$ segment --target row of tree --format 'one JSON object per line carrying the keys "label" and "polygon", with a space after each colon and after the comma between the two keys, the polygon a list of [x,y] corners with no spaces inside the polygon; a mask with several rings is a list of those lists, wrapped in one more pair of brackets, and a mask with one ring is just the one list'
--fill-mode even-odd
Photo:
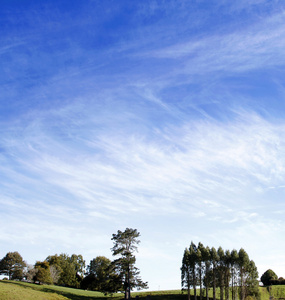
{"label": "row of tree", "polygon": [[113,248],[111,248],[112,254],[116,259],[112,261],[103,256],[98,256],[91,261],[87,268],[87,272],[85,272],[85,262],[82,256],[74,254],[70,256],[66,254],[48,256],[44,261],[37,261],[34,266],[26,264],[21,255],[17,252],[8,252],[4,258],[0,260],[0,273],[8,276],[10,280],[26,278],[27,281],[49,284],[53,284],[71,287],[100,291],[106,294],[121,291],[125,293],[125,299],[131,299],[131,290],[135,288],[140,289],[148,287],[147,282],[143,282],[139,275],[139,269],[135,266],[136,258],[134,254],[137,250],[137,246],[140,242],[139,238],[140,234],[136,229],[126,228],[126,231],[119,231],[112,235]]}
{"label": "row of tree", "polygon": [[258,273],[254,262],[250,260],[248,255],[244,249],[228,251],[228,250],[224,251],[220,246],[217,251],[213,246],[212,248],[206,247],[200,242],[197,247],[192,241],[190,247],[185,249],[182,260],[181,275],[181,281],[182,289],[188,291],[188,299],[190,300],[190,289],[194,289],[194,298],[197,300],[197,287],[200,287],[200,300],[202,300],[203,292],[205,292],[206,299],[209,300],[209,288],[213,288],[213,300],[216,300],[217,291],[219,291],[220,297],[219,295],[220,300],[229,300],[231,292],[231,297],[233,300],[237,299],[244,300],[248,295],[253,296],[258,299],[260,298],[259,291]]}
{"label": "row of tree", "polygon": [[82,255],[70,255],[64,254],[49,256],[43,261],[38,261],[33,265],[28,265],[23,259],[21,255],[17,252],[8,252],[0,261],[0,274],[7,275],[10,280],[16,279],[20,280],[24,278],[29,281],[34,282],[50,284],[55,284],[78,288],[83,278],[85,266],[85,262],[83,259]]}
{"label": "row of tree", "polygon": [[[25,278],[29,281],[50,284],[54,284],[78,288],[100,291],[106,294],[121,291],[125,293],[125,299],[131,299],[131,290],[135,288],[139,289],[147,288],[147,282],[143,282],[139,275],[139,269],[135,266],[136,258],[134,254],[137,250],[140,234],[136,229],[126,228],[125,231],[119,231],[112,235],[113,246],[111,250],[116,259],[112,261],[101,255],[91,260],[85,272],[85,262],[82,256],[74,254],[70,256],[66,254],[48,256],[44,261],[37,261],[34,266],[27,265],[18,252],[9,252],[0,261],[0,273],[8,276],[10,280]],[[197,300],[197,289],[200,289],[200,300],[204,296],[209,300],[209,288],[213,289],[213,300],[216,300],[218,292],[220,300],[229,300],[231,295],[232,300],[244,300],[248,295],[258,299],[259,295],[258,273],[254,262],[249,259],[248,255],[244,249],[225,251],[220,247],[218,249],[206,247],[200,242],[197,247],[192,241],[190,246],[184,250],[181,269],[181,279],[182,289],[188,291],[188,299],[190,300],[190,289],[194,289],[194,298]],[[264,285],[277,284],[283,284],[284,278],[278,278],[272,270],[268,270],[260,277]]]}

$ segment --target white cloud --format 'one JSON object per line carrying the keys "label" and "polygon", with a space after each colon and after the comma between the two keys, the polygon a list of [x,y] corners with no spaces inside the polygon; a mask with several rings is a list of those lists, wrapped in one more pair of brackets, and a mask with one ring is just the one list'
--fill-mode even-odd
{"label": "white cloud", "polygon": [[[219,34],[192,39],[188,42],[174,45],[158,50],[152,52],[144,55],[158,58],[171,59],[175,60],[177,67],[169,75],[174,77],[182,74],[197,75],[209,75],[213,76],[214,71],[216,77],[219,73],[223,76],[238,72],[243,72],[257,69],[277,67],[285,63],[284,58],[285,34],[283,25],[285,16],[283,10],[279,13],[261,20],[255,24],[242,29],[238,29],[234,32]],[[196,79],[190,78],[194,81]]]}
{"label": "white cloud", "polygon": [[[22,177],[20,170],[26,170],[26,180],[28,185],[34,185],[40,180],[39,185],[58,191],[56,197],[61,197],[61,201],[66,202],[60,195],[60,190],[72,199],[79,201],[76,207],[91,210],[90,214],[108,218],[108,214],[117,214],[129,211],[159,213],[174,211],[182,213],[186,207],[192,207],[198,210],[193,215],[205,215],[210,212],[210,208],[224,211],[238,200],[246,203],[248,199],[248,189],[263,190],[282,183],[284,176],[283,138],[285,133],[285,125],[270,123],[253,113],[240,113],[226,125],[215,121],[185,122],[184,126],[168,126],[156,133],[158,140],[151,140],[144,132],[142,136],[117,134],[117,129],[106,128],[100,135],[90,135],[89,140],[83,142],[79,148],[74,144],[66,144],[61,142],[47,130],[43,131],[41,125],[35,130],[26,130],[22,139],[4,144],[10,152],[14,152],[14,169],[11,174],[15,180]],[[177,208],[177,200],[183,207]],[[61,128],[64,134],[64,132],[69,128]],[[216,200],[212,202],[213,194]],[[26,149],[21,146],[27,144]],[[190,201],[188,195],[192,195]]]}

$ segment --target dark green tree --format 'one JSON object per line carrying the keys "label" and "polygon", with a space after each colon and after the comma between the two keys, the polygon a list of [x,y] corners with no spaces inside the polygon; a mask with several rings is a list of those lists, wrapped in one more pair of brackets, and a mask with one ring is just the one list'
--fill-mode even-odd
{"label": "dark green tree", "polygon": [[273,280],[277,280],[278,278],[278,277],[274,271],[270,269],[269,269],[265,272],[264,272],[260,279],[264,286],[268,286],[271,285],[271,281]]}
{"label": "dark green tree", "polygon": [[82,255],[80,255],[72,254],[70,258],[70,263],[73,264],[76,272],[76,275],[77,277],[82,279],[84,275],[85,267],[85,260],[84,260]]}
{"label": "dark green tree", "polygon": [[182,290],[187,289],[187,292],[188,300],[190,300],[190,291],[192,283],[192,277],[190,261],[190,253],[188,248],[187,247],[184,251],[182,262],[181,271],[181,284]]}
{"label": "dark green tree", "polygon": [[99,291],[107,295],[108,293],[113,294],[111,293],[116,292],[122,290],[122,285],[121,278],[115,272],[112,266],[112,261],[107,258],[103,256],[98,256],[89,262],[91,263],[87,267],[86,278],[85,276],[81,283],[81,288],[90,290]]}
{"label": "dark green tree", "polygon": [[204,245],[200,242],[199,241],[196,253],[197,257],[198,275],[198,279],[200,287],[199,292],[200,290],[200,300],[202,300],[203,288],[203,273],[204,269],[202,253],[204,250]]}
{"label": "dark green tree", "polygon": [[22,279],[24,275],[23,273],[25,266],[26,268],[26,263],[24,262],[22,256],[18,253],[20,252],[8,252],[5,257],[2,258],[0,262],[0,274],[7,275],[9,278],[9,280],[14,279]]}
{"label": "dark green tree", "polygon": [[210,273],[211,269],[211,258],[210,249],[207,245],[207,247],[205,247],[202,253],[203,259],[205,266],[205,272],[204,283],[206,291],[206,300],[209,300],[209,287],[208,274]]}
{"label": "dark green tree", "polygon": [[231,281],[232,289],[232,300],[236,300],[237,295],[237,291],[238,275],[238,260],[239,258],[237,250],[233,249],[231,252]]}
{"label": "dark green tree", "polygon": [[48,256],[45,260],[49,262],[50,266],[52,266],[56,269],[56,273],[58,273],[57,284],[60,285],[78,288],[80,285],[81,280],[82,282],[85,266],[85,262],[83,259],[82,255],[78,255],[74,254],[70,256],[66,254],[59,254],[61,255],[54,254],[56,255]]}
{"label": "dark green tree", "polygon": [[113,248],[111,248],[113,256],[121,256],[112,262],[113,269],[121,278],[125,294],[125,299],[131,299],[131,290],[134,288],[142,289],[148,287],[147,282],[143,282],[139,276],[139,270],[135,266],[136,258],[134,254],[137,250],[137,246],[140,242],[139,238],[140,234],[136,229],[126,228],[124,232],[118,230],[117,233],[112,235],[113,244],[114,242]]}
{"label": "dark green tree", "polygon": [[53,282],[50,271],[50,266],[48,262],[46,261],[42,261],[44,262],[37,261],[35,265],[36,272],[34,277],[34,281],[39,281],[37,282],[48,284],[52,284]]}
{"label": "dark green tree", "polygon": [[219,259],[219,256],[215,248],[213,247],[212,247],[210,252],[211,256],[212,272],[213,275],[212,276],[213,295],[213,300],[216,300],[216,295],[217,277],[218,276],[217,274],[218,272],[217,271]]}
{"label": "dark green tree", "polygon": [[83,280],[81,283],[81,288],[91,290],[104,292],[108,290],[109,288],[108,286],[110,277],[111,267],[111,260],[103,256],[97,256],[97,257],[91,260],[89,265],[87,267],[87,271],[85,275],[87,275]]}
{"label": "dark green tree", "polygon": [[190,298],[190,290],[191,286],[193,287],[195,300],[197,300],[197,293],[196,289],[198,282],[199,275],[198,272],[198,263],[197,248],[195,244],[194,244],[192,240],[189,249],[186,248],[183,255],[181,271],[181,283],[182,289],[187,289],[188,297],[189,300]]}
{"label": "dark green tree", "polygon": [[239,277],[240,295],[240,300],[244,300],[246,296],[246,288],[245,290],[246,284],[246,273],[248,268],[249,260],[248,254],[246,252],[243,248],[241,248],[238,253],[238,259]]}
{"label": "dark green tree", "polygon": [[224,268],[225,290],[225,299],[228,300],[229,300],[230,288],[231,270],[231,254],[229,250],[227,250],[225,251],[224,260]]}
{"label": "dark green tree", "polygon": [[192,284],[194,291],[194,299],[197,300],[197,286],[198,282],[197,265],[198,260],[197,255],[197,246],[192,242],[191,242],[189,250],[190,256],[190,263],[192,278]]}
{"label": "dark green tree", "polygon": [[74,264],[73,264],[69,255],[65,254],[60,254],[60,260],[61,258],[60,267],[62,271],[58,282],[59,286],[60,285],[71,287],[79,287],[79,283],[76,276],[76,268]]}
{"label": "dark green tree", "polygon": [[225,278],[225,255],[224,251],[220,245],[217,252],[219,257],[218,267],[217,271],[218,275],[220,291],[220,300],[224,300],[224,296]]}
{"label": "dark green tree", "polygon": [[246,296],[251,296],[255,298],[256,299],[260,299],[261,295],[260,296],[258,277],[258,273],[257,268],[253,260],[250,260],[247,266],[247,270],[245,277],[245,290],[246,298],[248,297]]}

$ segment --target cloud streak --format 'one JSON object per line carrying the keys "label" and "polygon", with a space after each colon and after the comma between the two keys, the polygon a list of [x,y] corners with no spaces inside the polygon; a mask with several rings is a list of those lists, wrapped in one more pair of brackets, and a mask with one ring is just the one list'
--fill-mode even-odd
{"label": "cloud streak", "polygon": [[[35,185],[39,178],[39,185],[51,186],[56,190],[61,190],[70,195],[72,199],[80,199],[80,203],[90,208],[94,202],[99,207],[115,212],[121,210],[122,202],[126,213],[135,207],[139,211],[162,212],[159,203],[164,202],[165,211],[173,210],[177,211],[175,198],[188,206],[187,195],[192,194],[192,202],[201,205],[202,199],[208,200],[219,191],[223,191],[218,200],[232,205],[239,193],[251,187],[263,190],[273,185],[281,184],[284,176],[283,151],[284,124],[276,124],[270,123],[254,113],[248,113],[244,115],[240,112],[226,127],[221,123],[212,121],[186,122],[181,126],[171,125],[153,133],[156,139],[143,132],[138,136],[131,131],[123,134],[122,128],[106,128],[99,134],[92,135],[92,128],[88,140],[78,138],[82,142],[80,146],[76,143],[67,144],[59,141],[49,129],[43,133],[41,124],[26,131],[23,137],[13,142],[2,141],[2,148],[14,154],[12,162],[15,167],[10,176],[16,184],[18,178],[22,181],[21,169],[26,171],[27,184]],[[69,127],[61,128],[64,136],[69,136]],[[225,199],[231,194],[232,201]]]}
{"label": "cloud streak", "polygon": [[223,76],[232,74],[238,72],[244,72],[264,68],[277,68],[284,63],[284,52],[285,34],[283,26],[285,16],[283,11],[280,14],[272,16],[248,28],[220,35],[214,35],[193,39],[186,43],[183,43],[166,48],[154,51],[145,55],[163,59],[171,59],[183,63],[184,67],[177,68],[175,73],[177,76],[182,73],[192,75],[196,74],[201,75],[205,75],[219,72]]}

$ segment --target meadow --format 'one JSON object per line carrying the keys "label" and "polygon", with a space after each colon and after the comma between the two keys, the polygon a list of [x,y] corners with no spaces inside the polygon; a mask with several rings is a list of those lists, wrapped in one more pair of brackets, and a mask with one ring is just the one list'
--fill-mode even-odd
{"label": "meadow", "polygon": [[[30,300],[34,299],[41,300],[90,300],[94,299],[99,300],[123,299],[124,295],[121,293],[114,294],[111,296],[106,296],[99,292],[76,289],[51,285],[40,285],[16,281],[1,280],[0,283],[0,300]],[[187,295],[179,290],[168,290],[164,291],[157,291],[135,292],[132,293],[132,298],[146,299],[149,294],[151,299],[158,300],[172,300],[187,299]],[[267,287],[260,287],[261,296],[261,300],[269,300],[270,295],[274,297],[277,300],[285,300],[285,285],[280,286],[271,286],[271,293]]]}

